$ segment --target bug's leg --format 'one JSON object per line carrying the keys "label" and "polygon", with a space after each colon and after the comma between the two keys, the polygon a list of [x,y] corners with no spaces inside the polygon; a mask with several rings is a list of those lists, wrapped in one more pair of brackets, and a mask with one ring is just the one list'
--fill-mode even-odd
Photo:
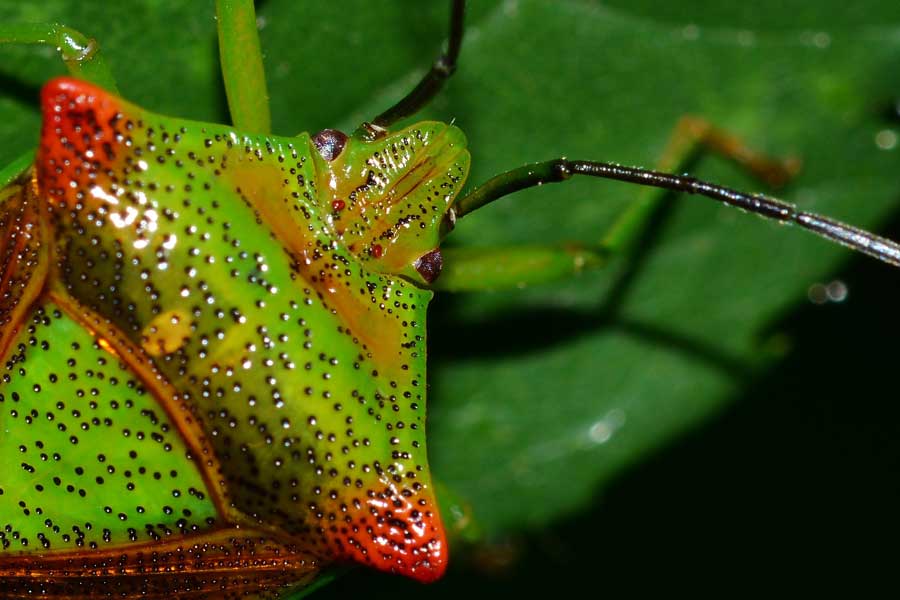
{"label": "bug's leg", "polygon": [[427,73],[412,91],[394,105],[374,118],[371,123],[364,123],[358,132],[371,138],[382,136],[392,124],[417,112],[429,103],[455,71],[463,37],[465,4],[464,0],[451,0],[451,11],[447,51],[439,56]]}
{"label": "bug's leg", "polygon": [[225,88],[233,125],[240,130],[265,134],[270,133],[271,125],[269,101],[253,0],[216,0],[216,11],[220,61]]}
{"label": "bug's leg", "polygon": [[56,49],[71,75],[95,84],[117,94],[115,81],[100,52],[96,41],[71,28],[55,23],[27,23],[29,24],[0,25],[0,43],[31,44],[45,45]]}
{"label": "bug's leg", "polygon": [[[629,206],[606,231],[599,244],[565,244],[556,246],[538,245],[489,249],[444,248],[444,270],[433,286],[436,290],[459,291],[502,288],[543,283],[606,264],[612,255],[628,253],[647,229],[666,197],[659,189],[644,188]],[[799,171],[799,160],[792,158],[782,160],[769,157],[753,150],[736,137],[715,127],[701,118],[686,116],[679,120],[656,167],[657,171],[678,172],[692,164],[702,152],[712,151],[734,162],[771,187],[781,187]],[[455,204],[453,217],[457,219],[492,200],[525,188],[549,182],[532,164],[491,179]]]}
{"label": "bug's leg", "polygon": [[[74,29],[55,23],[26,23],[28,24],[0,25],[0,44],[32,44],[49,46],[56,49],[71,75],[90,82],[117,94],[117,87],[112,74],[102,56],[97,42]],[[7,185],[27,169],[33,161],[33,151],[28,151],[0,170],[0,186]]]}

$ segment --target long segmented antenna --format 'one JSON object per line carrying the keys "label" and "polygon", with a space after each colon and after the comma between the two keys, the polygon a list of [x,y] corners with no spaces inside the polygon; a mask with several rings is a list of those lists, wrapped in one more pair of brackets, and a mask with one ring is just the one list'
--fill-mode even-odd
{"label": "long segmented antenna", "polygon": [[517,168],[492,178],[456,202],[448,217],[444,233],[448,233],[454,221],[495,200],[519,190],[548,183],[563,182],[575,174],[628,182],[680,192],[700,195],[779,222],[795,224],[822,237],[868,255],[889,264],[900,267],[900,244],[888,239],[824,216],[799,210],[795,205],[760,194],[749,194],[700,180],[691,176],[682,176],[601,162],[558,159]]}

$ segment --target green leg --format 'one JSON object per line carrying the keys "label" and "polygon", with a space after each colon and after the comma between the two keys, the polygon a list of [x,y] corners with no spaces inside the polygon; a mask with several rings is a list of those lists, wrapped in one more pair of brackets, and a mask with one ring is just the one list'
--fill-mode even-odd
{"label": "green leg", "polygon": [[[118,93],[115,81],[100,52],[96,41],[71,28],[53,23],[27,23],[29,24],[0,25],[0,43],[15,44],[36,44],[45,45],[55,48],[72,76],[94,83],[114,93]],[[27,169],[33,161],[33,150],[22,155],[0,170],[0,186],[5,186]]]}
{"label": "green leg", "polygon": [[[457,201],[443,233],[448,235],[456,220],[493,201],[522,189],[544,184],[565,181],[575,174],[620,180],[648,186],[616,220],[596,245],[591,246],[503,248],[476,251],[449,249],[444,250],[444,269],[432,288],[450,291],[469,291],[531,285],[574,274],[586,268],[603,266],[614,255],[630,253],[666,197],[664,190],[698,194],[782,222],[790,222],[832,241],[838,242],[887,262],[900,265],[900,245],[842,223],[815,214],[798,211],[794,206],[766,196],[746,194],[689,177],[602,163],[561,159],[522,167],[495,177]],[[661,171],[679,171],[702,150],[711,150],[732,160],[772,186],[782,185],[798,171],[799,161],[792,159],[781,161],[770,159],[748,148],[736,138],[697,118],[685,117],[679,123],[659,164]]]}
{"label": "green leg", "polygon": [[29,24],[0,25],[0,43],[37,44],[53,47],[58,51],[69,72],[73,76],[93,83],[114,93],[118,93],[114,78],[100,53],[97,42],[75,30],[55,23],[27,23]]}
{"label": "green leg", "polygon": [[560,246],[537,245],[482,248],[442,248],[443,266],[440,276],[430,285],[431,289],[454,292],[492,290],[531,286],[558,280],[578,273],[585,269],[602,267],[608,262],[609,254],[600,248],[591,248],[583,245],[572,244]]}
{"label": "green leg", "polygon": [[253,0],[216,0],[216,10],[221,68],[233,125],[243,131],[265,134],[271,133],[271,121],[267,89]]}

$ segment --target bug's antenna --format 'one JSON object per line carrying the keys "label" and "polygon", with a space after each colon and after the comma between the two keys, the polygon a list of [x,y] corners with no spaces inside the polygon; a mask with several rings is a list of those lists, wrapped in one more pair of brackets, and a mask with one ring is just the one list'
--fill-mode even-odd
{"label": "bug's antenna", "polygon": [[568,180],[572,175],[582,175],[628,182],[680,192],[701,195],[730,206],[734,206],[776,221],[795,224],[822,237],[873,257],[886,263],[900,267],[900,244],[858,228],[824,216],[799,210],[795,205],[760,194],[749,194],[687,176],[682,176],[600,162],[557,159],[521,167],[492,178],[455,203],[445,222],[444,234],[449,233],[453,222],[497,199],[526,188]]}
{"label": "bug's antenna", "polygon": [[464,22],[465,0],[452,0],[447,51],[436,60],[429,71],[411,92],[393,106],[374,118],[371,123],[363,125],[363,129],[378,131],[385,130],[394,123],[419,111],[437,95],[455,71],[464,33]]}

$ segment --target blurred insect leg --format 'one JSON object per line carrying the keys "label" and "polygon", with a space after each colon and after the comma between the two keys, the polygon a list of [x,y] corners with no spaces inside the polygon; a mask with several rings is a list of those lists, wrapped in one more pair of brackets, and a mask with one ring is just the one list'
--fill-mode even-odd
{"label": "blurred insect leg", "polygon": [[[497,248],[444,248],[444,269],[432,288],[449,291],[470,291],[534,285],[576,274],[585,269],[603,267],[612,255],[627,253],[645,230],[666,196],[666,192],[656,187],[646,187],[638,195],[634,202],[618,217],[596,245],[573,243],[554,246],[532,246]],[[733,135],[716,128],[703,119],[685,115],[677,124],[657,165],[659,171],[679,172],[702,152],[711,151],[733,161],[770,186],[782,186],[798,172],[801,162],[795,158],[775,159],[754,151]],[[491,179],[457,202],[453,208],[457,219],[498,198],[532,186],[564,180],[574,174],[592,174],[579,172],[551,173],[565,161],[549,161],[516,169]],[[445,236],[453,226],[445,227]]]}
{"label": "blurred insect leg", "polygon": [[581,245],[574,243],[559,246],[537,245],[477,248],[465,247],[442,248],[443,268],[440,276],[430,285],[431,289],[455,292],[503,289],[542,284],[574,275],[586,269],[603,267],[608,261],[608,253]]}
{"label": "blurred insect leg", "polygon": [[216,0],[217,28],[221,69],[233,125],[240,130],[253,133],[268,134],[271,130],[270,108],[254,5],[253,0]]}
{"label": "blurred insect leg", "polygon": [[661,171],[677,171],[692,159],[698,151],[709,151],[731,160],[774,189],[783,186],[799,172],[802,163],[797,157],[776,158],[765,155],[749,147],[739,138],[721,129],[717,128],[705,119],[691,115],[685,115],[680,118],[655,168]]}
{"label": "blurred insect leg", "polygon": [[[799,159],[792,157],[780,159],[767,156],[750,148],[737,137],[713,126],[706,120],[692,116],[684,116],[678,122],[656,167],[655,171],[678,173],[694,162],[700,153],[711,152],[730,160],[770,187],[779,188],[783,186],[799,172],[801,164]],[[634,202],[620,215],[602,238],[600,246],[608,252],[625,253],[629,252],[633,243],[641,238],[641,233],[650,221],[667,194],[656,189],[644,188]]]}
{"label": "blurred insect leg", "polygon": [[[56,49],[71,75],[98,85],[116,94],[117,87],[114,79],[100,52],[98,42],[71,28],[55,23],[24,23],[12,25],[0,25],[0,44],[31,44],[44,45]],[[20,156],[11,163],[0,170],[0,186],[7,185],[26,170],[33,163],[34,151],[29,151]]]}
{"label": "blurred insect leg", "polygon": [[448,44],[446,52],[440,55],[428,72],[412,91],[394,105],[373,119],[372,123],[364,123],[356,133],[371,138],[377,138],[384,134],[393,123],[415,114],[430,102],[433,97],[437,95],[455,71],[463,37],[465,4],[464,0],[451,0],[451,12],[449,26]]}

